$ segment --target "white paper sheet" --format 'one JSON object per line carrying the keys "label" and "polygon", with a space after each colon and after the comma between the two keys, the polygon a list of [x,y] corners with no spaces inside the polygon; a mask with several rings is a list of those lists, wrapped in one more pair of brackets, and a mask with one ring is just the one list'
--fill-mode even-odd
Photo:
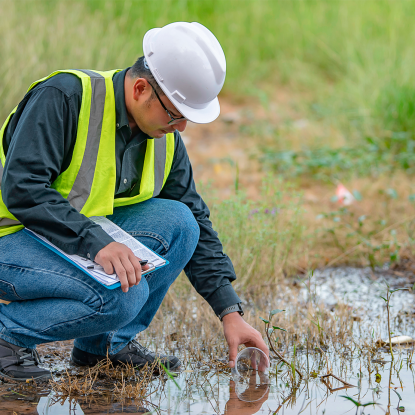
{"label": "white paper sheet", "polygon": [[[164,265],[166,261],[153,252],[115,224],[106,218],[104,217],[91,217],[90,219],[102,227],[106,233],[110,235],[116,242],[122,243],[129,247],[133,252],[135,256],[142,260],[147,260],[151,268],[141,274],[144,275],[154,270],[154,268]],[[63,255],[86,271],[87,273],[100,282],[105,285],[111,285],[120,281],[116,274],[108,274],[104,271],[103,267],[88,259],[75,255],[69,255],[50,242],[44,237],[28,229],[27,230],[32,233],[38,238],[55,249]]]}

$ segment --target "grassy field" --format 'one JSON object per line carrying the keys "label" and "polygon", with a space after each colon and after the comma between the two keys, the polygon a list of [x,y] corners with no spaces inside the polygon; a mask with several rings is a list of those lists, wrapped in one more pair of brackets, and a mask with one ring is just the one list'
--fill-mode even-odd
{"label": "grassy field", "polygon": [[[255,156],[264,167],[264,189],[259,200],[250,200],[243,196],[243,190],[224,202],[210,191],[213,217],[227,251],[244,283],[249,283],[259,269],[264,280],[274,280],[284,275],[327,264],[353,263],[363,265],[398,261],[403,252],[412,253],[415,191],[411,183],[414,171],[415,83],[413,44],[415,37],[415,1],[372,0],[362,1],[228,0],[98,1],[0,0],[0,100],[0,118],[4,119],[20,99],[31,82],[59,68],[84,68],[105,69],[126,67],[142,54],[142,37],[148,29],[179,20],[200,22],[210,28],[219,39],[226,53],[228,69],[223,97],[235,103],[246,103],[267,113],[265,119],[246,113],[238,128],[240,136],[254,141],[257,149]],[[319,201],[338,180],[346,180],[348,188],[355,190],[359,203],[344,210],[334,202]],[[290,97],[289,105],[274,105],[284,93]],[[305,122],[314,127],[306,131],[299,125]]]}
{"label": "grassy field", "polygon": [[225,92],[239,97],[254,96],[263,100],[276,92],[275,85],[289,85],[292,91],[302,91],[305,95],[303,104],[309,107],[310,114],[340,126],[347,133],[347,142],[351,137],[359,139],[362,132],[376,134],[386,131],[412,131],[415,124],[415,75],[412,69],[413,61],[412,41],[415,37],[415,3],[411,1],[347,1],[225,0],[101,1],[0,0],[0,33],[2,40],[0,48],[1,106],[0,117],[4,117],[32,81],[58,68],[83,67],[105,69],[129,66],[142,52],[142,37],[147,30],[176,20],[197,21],[208,26],[218,37],[226,53],[228,68]]}

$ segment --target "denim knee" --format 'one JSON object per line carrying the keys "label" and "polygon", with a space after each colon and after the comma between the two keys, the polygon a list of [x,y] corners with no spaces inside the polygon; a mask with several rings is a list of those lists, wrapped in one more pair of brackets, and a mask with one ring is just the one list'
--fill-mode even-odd
{"label": "denim knee", "polygon": [[107,330],[114,330],[123,327],[132,321],[139,313],[149,296],[149,288],[146,280],[143,276],[142,279],[137,286],[130,287],[127,293],[125,293],[119,288],[116,289],[109,293],[106,299],[102,315],[108,324]]}
{"label": "denim knee", "polygon": [[171,216],[172,223],[176,224],[175,225],[175,236],[180,238],[185,244],[187,249],[192,252],[194,251],[196,247],[199,240],[200,233],[200,229],[198,224],[191,210],[184,204],[180,202],[176,201],[169,201],[170,204],[169,209],[169,213]]}

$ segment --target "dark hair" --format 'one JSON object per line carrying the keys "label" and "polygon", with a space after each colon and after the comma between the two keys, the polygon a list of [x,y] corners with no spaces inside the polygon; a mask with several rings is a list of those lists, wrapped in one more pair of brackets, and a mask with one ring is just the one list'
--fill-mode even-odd
{"label": "dark hair", "polygon": [[[129,72],[130,77],[134,79],[139,78],[143,78],[147,80],[155,88],[157,93],[162,96],[165,95],[163,91],[158,84],[150,70],[148,66],[144,56],[140,56],[130,69]],[[153,99],[157,98],[153,90],[151,97]]]}

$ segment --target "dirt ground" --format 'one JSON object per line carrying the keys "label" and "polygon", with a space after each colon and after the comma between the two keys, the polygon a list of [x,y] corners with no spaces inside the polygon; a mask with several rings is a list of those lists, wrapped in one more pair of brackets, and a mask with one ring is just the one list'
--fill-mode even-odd
{"label": "dirt ground", "polygon": [[239,182],[250,197],[258,197],[259,189],[263,175],[260,164],[249,156],[256,150],[256,139],[247,140],[239,131],[243,118],[244,112],[253,110],[251,106],[245,104],[239,105],[233,104],[230,99],[223,98],[221,102],[221,114],[216,121],[210,124],[197,124],[189,123],[182,136],[192,163],[196,183],[210,183],[213,188],[219,191],[220,196],[226,197],[234,191],[237,172],[236,165],[239,169]]}

